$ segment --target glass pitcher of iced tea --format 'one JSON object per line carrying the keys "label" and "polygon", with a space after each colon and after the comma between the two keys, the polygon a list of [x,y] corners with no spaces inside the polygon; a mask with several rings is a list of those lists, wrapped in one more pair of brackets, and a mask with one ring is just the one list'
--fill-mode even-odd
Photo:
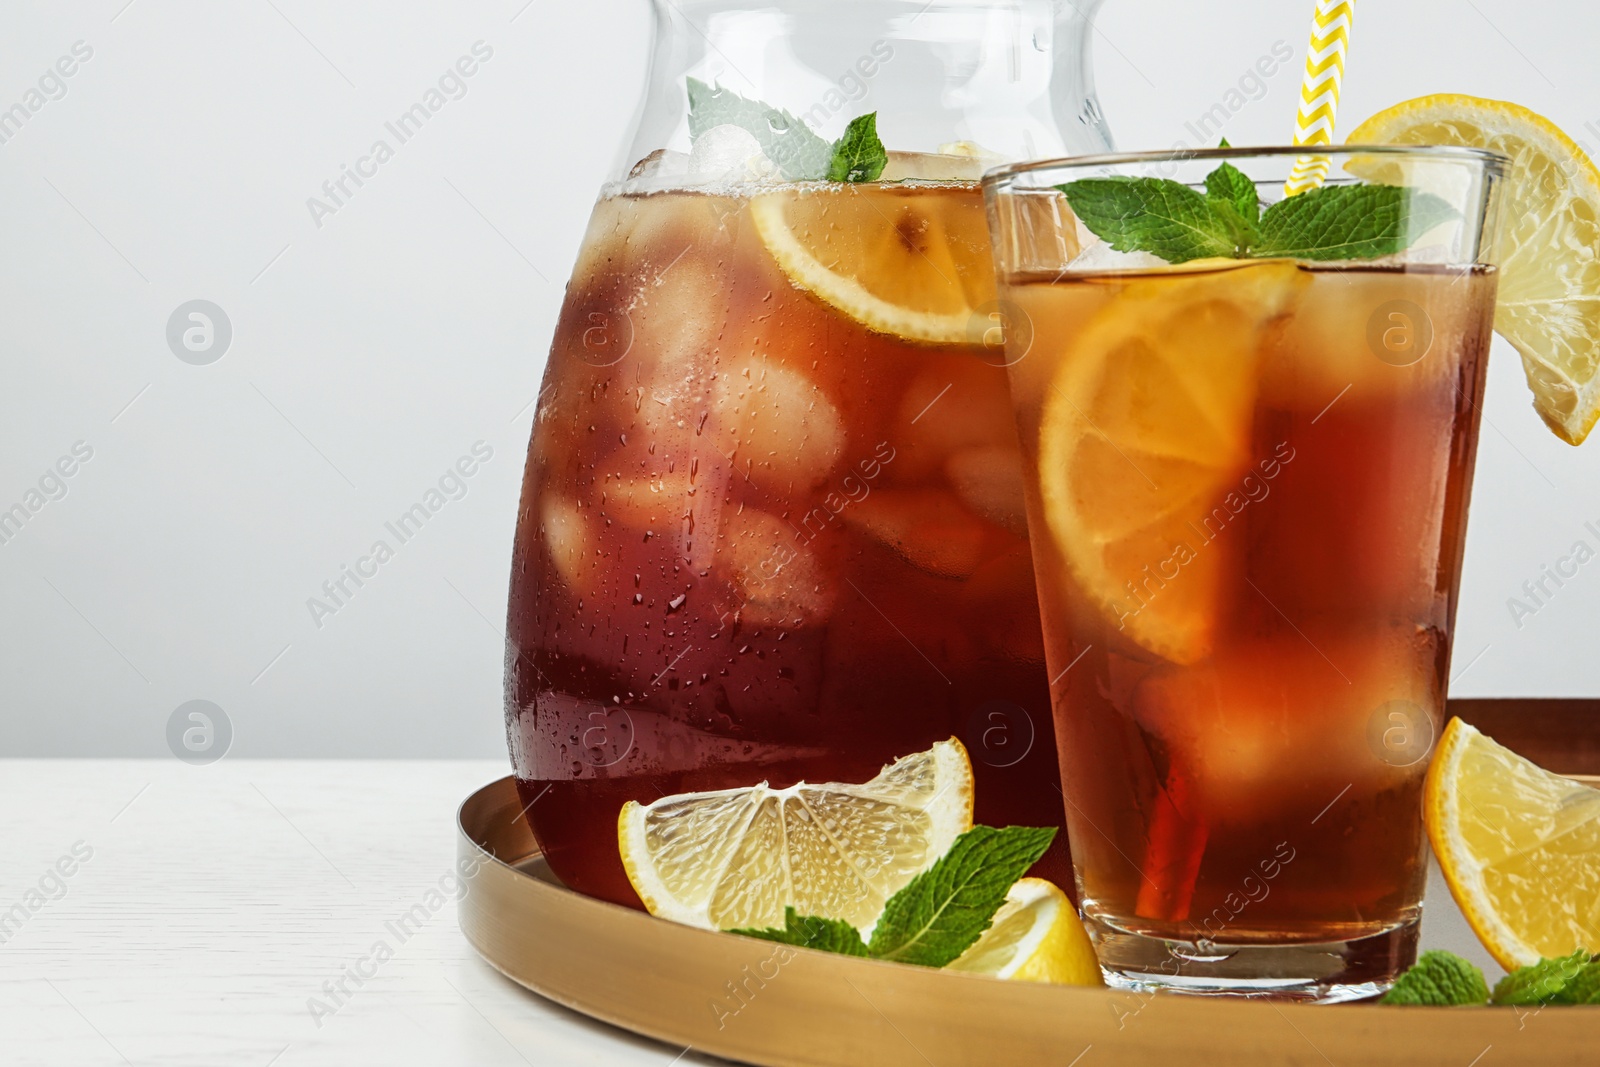
{"label": "glass pitcher of iced tea", "polygon": [[[526,813],[554,873],[578,891],[637,905],[618,856],[616,820],[624,801],[767,782],[868,780],[886,763],[954,735],[966,743],[976,774],[976,821],[993,825],[1063,825],[1050,701],[1024,509],[1022,462],[1006,383],[1003,312],[995,293],[979,175],[1000,161],[1106,150],[1110,143],[1092,91],[1088,46],[1094,4],[1037,0],[815,0],[777,4],[654,0],[654,53],[636,131],[596,205],[562,307],[533,427],[513,556],[505,691],[508,741]],[[1037,871],[1070,886],[1064,834]]]}

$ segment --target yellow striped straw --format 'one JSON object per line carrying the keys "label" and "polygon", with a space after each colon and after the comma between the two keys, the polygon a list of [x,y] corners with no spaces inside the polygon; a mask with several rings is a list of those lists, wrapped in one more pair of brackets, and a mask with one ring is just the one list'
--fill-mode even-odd
{"label": "yellow striped straw", "polygon": [[[1294,144],[1298,146],[1324,145],[1332,142],[1336,115],[1354,12],[1354,0],[1317,0],[1303,78]],[[1285,196],[1292,196],[1321,185],[1331,166],[1327,156],[1304,155],[1297,158],[1285,188]]]}

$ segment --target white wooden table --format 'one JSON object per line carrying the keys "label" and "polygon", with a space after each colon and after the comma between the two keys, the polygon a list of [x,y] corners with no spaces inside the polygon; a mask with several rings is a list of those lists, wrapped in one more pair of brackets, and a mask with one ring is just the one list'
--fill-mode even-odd
{"label": "white wooden table", "polygon": [[[305,1067],[312,1065],[668,1065],[721,1062],[590,1021],[523,990],[480,961],[458,930],[452,888],[456,807],[474,789],[507,773],[501,761],[223,761],[205,767],[162,761],[0,760],[0,1064],[87,1067],[110,1065]],[[1488,963],[1439,884],[1432,885],[1425,941]],[[396,924],[419,905],[427,917],[410,931]]]}
{"label": "white wooden table", "polygon": [[[438,891],[454,865],[454,810],[472,790],[508,772],[503,761],[223,761],[202,768],[171,761],[0,760],[0,1064],[87,1067],[106,1065],[301,1067],[308,1065],[670,1065],[718,1062],[598,1024],[528,993],[480,961],[457,929],[455,898]],[[419,904],[429,915],[412,933],[392,925]]]}

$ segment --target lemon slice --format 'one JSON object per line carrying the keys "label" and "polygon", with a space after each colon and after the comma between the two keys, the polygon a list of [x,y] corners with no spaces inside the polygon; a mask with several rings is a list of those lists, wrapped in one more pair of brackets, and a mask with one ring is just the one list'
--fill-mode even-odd
{"label": "lemon slice", "polygon": [[756,197],[749,206],[755,228],[777,265],[792,283],[867,328],[913,341],[929,343],[968,343],[975,308],[994,300],[993,273],[981,194],[975,185],[932,186],[834,183],[826,186],[783,189]]}
{"label": "lemon slice", "polygon": [[1218,597],[1227,562],[1216,548],[1194,550],[1206,518],[1253,462],[1251,436],[1264,332],[1308,279],[1292,262],[1272,261],[1207,273],[1165,272],[1130,282],[1093,317],[1064,354],[1044,402],[1039,454],[1041,503],[1049,528],[1074,579],[1090,601],[1140,647],[1179,664],[1193,664],[1211,653],[1219,610]]}
{"label": "lemon slice", "polygon": [[1583,949],[1600,953],[1600,792],[1544,770],[1499,745],[1457,718],[1444,731],[1428,772],[1425,793],[1425,817],[1428,834],[1451,892],[1477,936],[1495,959],[1508,970]]}
{"label": "lemon slice", "polygon": [[1075,985],[1103,985],[1102,975],[1093,949],[1072,902],[1058,886],[1041,878],[1022,878],[1008,892],[1006,901],[996,914],[990,927],[969,949],[947,967],[952,970],[1012,980]]}
{"label": "lemon slice", "polygon": [[1456,145],[1490,149],[1506,153],[1512,160],[1501,208],[1504,224],[1495,260],[1501,265],[1495,328],[1520,352],[1536,410],[1557,436],[1574,445],[1582,442],[1600,417],[1600,208],[1600,171],[1584,151],[1547,119],[1516,104],[1455,94],[1438,94],[1403,102],[1370,118],[1349,135],[1349,143]]}
{"label": "lemon slice", "polygon": [[766,785],[669,796],[644,806],[630,800],[618,816],[618,836],[622,862],[634,889],[652,915],[711,929],[783,926],[786,904],[803,914],[842,919],[869,933],[890,896],[945,853],[958,836],[972,827],[973,773],[965,748],[953,737],[925,751],[900,758],[866,784],[806,784],[776,790]]}

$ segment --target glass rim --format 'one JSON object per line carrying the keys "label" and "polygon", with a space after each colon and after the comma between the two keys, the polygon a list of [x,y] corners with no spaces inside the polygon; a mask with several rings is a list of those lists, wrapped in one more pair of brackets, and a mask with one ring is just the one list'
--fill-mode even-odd
{"label": "glass rim", "polygon": [[1002,185],[1028,173],[1047,170],[1204,160],[1226,160],[1257,157],[1338,157],[1356,155],[1377,155],[1446,161],[1477,162],[1503,176],[1512,160],[1506,154],[1490,149],[1443,145],[1342,144],[1309,146],[1277,145],[1251,147],[1247,146],[1107,153],[1032,160],[998,166],[983,173],[982,183],[986,189]]}

